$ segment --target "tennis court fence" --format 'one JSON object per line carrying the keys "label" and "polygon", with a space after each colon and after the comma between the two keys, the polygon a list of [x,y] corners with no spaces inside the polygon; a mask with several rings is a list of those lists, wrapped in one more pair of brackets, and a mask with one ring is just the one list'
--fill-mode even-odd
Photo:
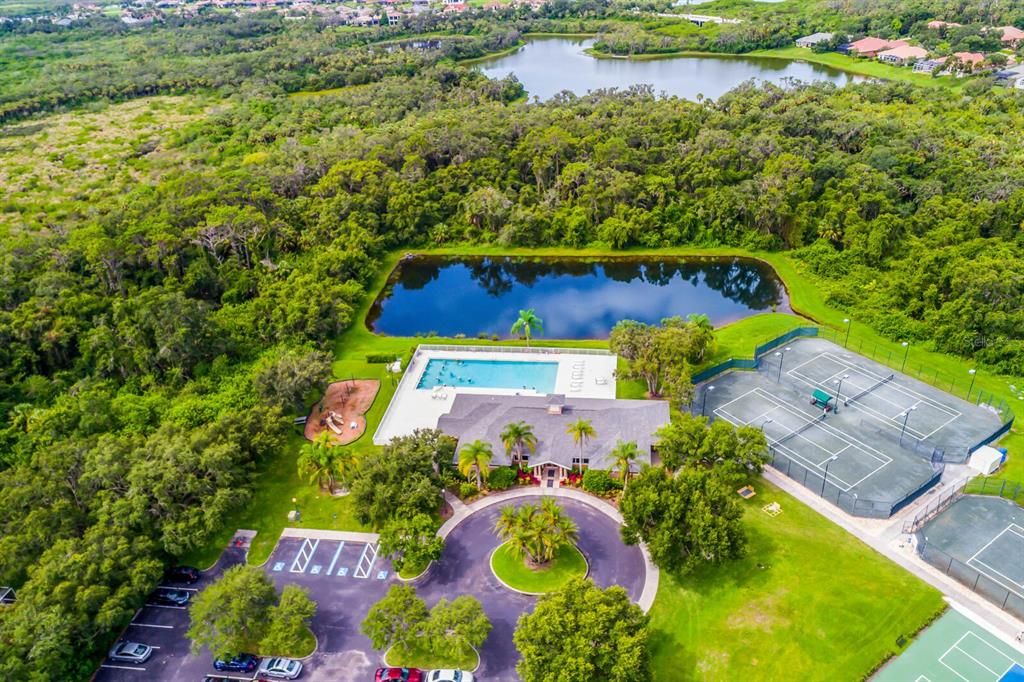
{"label": "tennis court fence", "polygon": [[946,509],[963,496],[963,491],[966,479],[953,488],[944,492],[938,497],[930,502],[922,509],[917,514],[914,518],[904,523],[902,529],[902,533],[909,534],[915,533],[933,518]]}
{"label": "tennis court fence", "polygon": [[941,477],[944,467],[939,464],[931,477],[917,488],[908,492],[899,499],[885,501],[873,500],[843,490],[821,473],[790,457],[774,447],[770,447],[771,466],[781,473],[792,479],[814,493],[852,515],[861,517],[887,519],[917,499],[938,482]]}
{"label": "tennis court fence", "polygon": [[1020,619],[1024,619],[1024,597],[1004,587],[986,574],[957,559],[935,546],[928,543],[919,530],[915,535],[917,542],[916,552],[927,562],[947,575],[955,579],[1000,608]]}

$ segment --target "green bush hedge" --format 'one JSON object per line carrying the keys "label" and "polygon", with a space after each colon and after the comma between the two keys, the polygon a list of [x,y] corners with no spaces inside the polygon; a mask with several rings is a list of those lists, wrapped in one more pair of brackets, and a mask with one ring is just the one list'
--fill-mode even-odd
{"label": "green bush hedge", "polygon": [[467,498],[472,497],[479,492],[477,488],[474,484],[470,483],[461,483],[459,490],[459,496],[464,499]]}
{"label": "green bush hedge", "polygon": [[621,484],[617,479],[613,479],[610,473],[606,470],[588,469],[583,473],[582,484],[583,488],[589,492],[600,494],[604,494],[621,488]]}
{"label": "green bush hedge", "polygon": [[389,364],[400,358],[400,354],[371,353],[366,355],[365,360],[368,364]]}
{"label": "green bush hedge", "polygon": [[517,476],[515,468],[502,466],[493,469],[490,473],[487,483],[488,487],[492,490],[504,490],[510,488],[515,484]]}

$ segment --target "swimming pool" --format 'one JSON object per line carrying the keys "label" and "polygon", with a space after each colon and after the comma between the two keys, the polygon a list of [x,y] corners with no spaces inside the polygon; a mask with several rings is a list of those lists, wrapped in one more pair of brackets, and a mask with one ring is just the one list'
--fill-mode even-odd
{"label": "swimming pool", "polygon": [[554,393],[558,362],[443,359],[435,358],[429,360],[417,387],[429,389],[442,385],[460,387],[510,389],[524,389],[546,394]]}

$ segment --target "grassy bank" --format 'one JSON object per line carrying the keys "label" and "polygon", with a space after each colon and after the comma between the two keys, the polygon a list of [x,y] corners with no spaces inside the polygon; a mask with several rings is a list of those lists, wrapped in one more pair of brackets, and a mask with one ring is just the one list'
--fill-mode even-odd
{"label": "grassy bank", "polygon": [[824,53],[816,53],[811,50],[795,47],[752,51],[745,56],[801,61],[830,67],[851,73],[886,80],[909,82],[927,87],[959,89],[963,81],[950,77],[934,77],[928,74],[916,73],[909,67],[900,67],[882,63],[876,60],[849,56],[834,52]]}
{"label": "grassy bank", "polygon": [[[757,497],[745,502],[744,522],[750,543],[745,559],[679,576],[662,572],[658,594],[651,612],[653,662],[651,679],[696,680],[860,680],[889,654],[897,650],[896,638],[914,633],[944,606],[940,593],[876,552],[822,516],[766,482],[756,484]],[[778,501],[783,512],[774,518],[763,512],[762,506]]]}

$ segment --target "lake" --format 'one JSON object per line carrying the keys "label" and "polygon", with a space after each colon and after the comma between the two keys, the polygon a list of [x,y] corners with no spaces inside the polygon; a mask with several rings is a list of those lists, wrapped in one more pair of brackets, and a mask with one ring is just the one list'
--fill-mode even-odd
{"label": "lake", "polygon": [[781,59],[742,57],[683,56],[652,60],[598,59],[590,56],[583,51],[594,43],[593,39],[532,38],[516,52],[479,62],[478,67],[490,78],[502,78],[513,72],[532,98],[546,100],[566,89],[578,95],[604,88],[625,88],[639,84],[651,84],[655,93],[694,100],[700,95],[714,99],[750,79],[782,84],[792,79],[805,82],[825,81],[843,85],[866,78],[820,65]]}
{"label": "lake", "polygon": [[717,326],[760,312],[790,310],[787,292],[772,268],[761,261],[739,258],[700,258],[696,259],[633,257],[594,259],[551,259],[495,257],[452,257],[414,256],[400,262],[370,310],[366,324],[375,332],[395,336],[412,336],[433,331],[443,336],[493,334],[506,339],[520,309],[533,308],[544,323],[544,338],[573,339],[606,338],[613,325],[623,318],[655,323],[668,316],[704,313]]}

